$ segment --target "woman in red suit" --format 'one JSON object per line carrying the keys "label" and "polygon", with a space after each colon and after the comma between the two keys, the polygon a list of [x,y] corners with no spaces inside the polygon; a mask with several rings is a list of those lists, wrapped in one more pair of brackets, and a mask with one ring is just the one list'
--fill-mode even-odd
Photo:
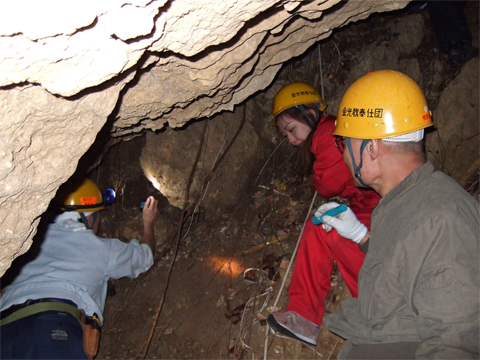
{"label": "woman in red suit", "polygon": [[[323,112],[327,105],[314,88],[307,84],[296,82],[285,86],[275,96],[272,114],[272,124],[277,125],[281,133],[285,135],[291,144],[299,147],[300,161],[312,170],[314,186],[321,197],[327,199],[338,196],[349,201],[348,205],[360,221],[369,228],[371,213],[381,197],[373,190],[359,188],[354,184],[352,176],[343,159],[341,142],[332,133],[335,128],[336,116],[325,116]],[[289,289],[290,300],[285,312],[274,312],[268,316],[268,323],[276,331],[316,347],[317,339],[325,308],[325,299],[330,287],[330,276],[335,260],[347,286],[354,297],[358,296],[357,285],[358,274],[363,263],[364,254],[356,243],[339,235],[334,229],[328,232],[321,226],[316,226],[311,221],[307,221],[296,257],[295,264]]]}

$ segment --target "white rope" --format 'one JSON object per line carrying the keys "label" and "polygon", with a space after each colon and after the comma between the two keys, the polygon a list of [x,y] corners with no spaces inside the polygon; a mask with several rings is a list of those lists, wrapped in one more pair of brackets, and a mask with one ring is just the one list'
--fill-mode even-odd
{"label": "white rope", "polygon": [[[285,274],[280,288],[274,303],[272,310],[275,311],[278,302],[281,295],[291,268],[299,246],[300,242],[306,223],[310,216],[310,213],[315,202],[317,194],[316,190],[311,203],[303,225],[302,230],[299,236],[287,270]],[[268,359],[267,358],[268,346],[268,336],[270,328],[267,322],[264,350],[264,360]]]}
{"label": "white rope", "polygon": [[269,157],[260,171],[255,181],[255,183],[257,182],[261,174],[268,163],[273,155],[283,142],[287,140],[287,137],[285,137],[277,146],[274,150],[270,155]]}
{"label": "white rope", "polygon": [[[261,308],[252,314],[248,319],[244,321],[244,318],[246,311],[243,310],[240,324],[239,337],[237,340],[237,345],[239,340],[240,340],[242,344],[242,348],[248,350],[252,353],[253,359],[255,354],[252,348],[246,344],[244,340],[248,333],[246,330],[242,337],[242,331],[250,319],[254,318],[256,314],[261,313],[268,305],[269,300],[270,302],[271,295],[273,292],[273,288],[269,287],[265,292],[259,295],[249,299],[245,306],[245,310],[250,307],[250,303],[254,300],[258,299],[266,295],[266,297]],[[259,320],[253,320],[252,325],[257,323]]]}
{"label": "white rope", "polygon": [[[306,223],[310,216],[310,213],[315,202],[317,194],[316,190],[305,220],[303,226],[302,230],[298,238],[296,246],[291,258],[289,265],[286,272],[280,288],[276,299],[272,308],[273,311],[275,311],[277,305],[280,297],[282,293],[284,286],[292,265],[298,249],[300,242]],[[322,100],[323,98],[325,101],[324,92],[323,71],[322,67],[321,54],[321,47],[319,43],[319,63],[321,78],[321,84]],[[268,336],[270,331],[271,330],[267,322],[266,330],[264,348],[264,355],[263,360],[267,360],[268,346]]]}
{"label": "white rope", "polygon": [[[269,286],[262,294],[255,296],[247,301],[243,310],[240,323],[239,335],[235,344],[234,349],[236,349],[240,340],[242,348],[247,350],[251,352],[252,356],[252,360],[256,359],[254,350],[250,346],[246,344],[245,339],[248,334],[247,330],[242,336],[242,332],[247,323],[257,314],[263,312],[266,308],[273,292],[272,286]],[[250,285],[255,284],[262,284],[267,282],[268,278],[268,274],[265,270],[254,268],[249,268],[244,271],[243,276],[244,282]],[[245,321],[245,315],[246,311],[250,306],[251,302],[265,296],[265,300],[263,302],[261,308],[256,311]],[[258,274],[258,281],[253,281],[246,278],[246,274],[251,271],[256,271]],[[252,325],[258,322],[258,320],[253,320]]]}
{"label": "white rope", "polygon": [[339,58],[335,72],[336,74],[338,71],[338,69],[340,65],[341,61],[341,54],[339,49],[335,42],[332,39],[332,43],[333,43],[335,48],[336,48]]}
{"label": "white rope", "polygon": [[319,43],[318,51],[319,57],[319,62],[321,81],[321,88],[322,98],[324,102],[325,100],[324,90],[323,75],[322,59],[321,54],[321,44]]}

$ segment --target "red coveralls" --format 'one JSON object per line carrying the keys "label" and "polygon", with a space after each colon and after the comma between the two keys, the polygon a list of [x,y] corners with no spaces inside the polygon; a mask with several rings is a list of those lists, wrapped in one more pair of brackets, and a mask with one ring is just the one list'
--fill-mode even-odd
{"label": "red coveralls", "polygon": [[[285,310],[293,310],[305,318],[320,326],[322,321],[325,308],[325,299],[331,284],[330,276],[334,259],[353,297],[358,297],[357,282],[358,274],[363,263],[364,255],[356,243],[339,235],[335,229],[327,233],[321,225],[317,226],[308,220],[305,227],[297,254],[289,290],[290,302]],[[379,195],[372,190],[355,187],[351,174],[334,142],[335,116],[322,117],[313,138],[311,150],[316,158],[313,168],[313,181],[318,194],[326,199],[337,196],[349,200],[349,206],[361,222],[370,228],[370,219],[371,213],[380,199]]]}

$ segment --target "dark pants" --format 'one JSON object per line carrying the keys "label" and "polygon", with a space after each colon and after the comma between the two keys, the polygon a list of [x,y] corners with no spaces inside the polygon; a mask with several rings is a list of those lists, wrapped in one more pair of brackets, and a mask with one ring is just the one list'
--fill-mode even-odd
{"label": "dark pants", "polygon": [[78,320],[73,316],[65,312],[53,311],[46,311],[17,320],[0,327],[0,359],[87,359],[83,347],[83,335],[82,328]]}
{"label": "dark pants", "polygon": [[394,359],[398,360],[415,359],[415,354],[416,350],[420,344],[419,342],[400,342],[396,343],[371,344],[351,345],[351,347],[342,349],[341,353],[339,354],[338,359],[353,360],[369,359],[375,360]]}

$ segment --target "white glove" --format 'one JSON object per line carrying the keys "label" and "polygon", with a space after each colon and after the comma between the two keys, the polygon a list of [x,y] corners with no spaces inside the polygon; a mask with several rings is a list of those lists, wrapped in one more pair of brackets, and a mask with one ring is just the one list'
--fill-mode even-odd
{"label": "white glove", "polygon": [[[323,214],[328,211],[339,206],[340,206],[340,204],[335,202],[330,202],[322,205],[315,211],[314,216],[317,217],[321,217],[322,215]],[[332,227],[322,222],[322,227],[326,232],[330,232],[332,229]]]}
{"label": "white glove", "polygon": [[[340,236],[351,240],[358,244],[363,240],[368,231],[367,227],[357,219],[357,218],[350,208],[348,206],[347,210],[334,217],[329,216],[325,216],[322,218],[323,224],[330,228],[329,230],[325,229],[326,231],[330,231],[332,227],[335,228]],[[321,211],[319,215],[339,205],[339,204],[333,202],[322,205],[315,214],[317,217],[317,212]],[[329,205],[334,204],[336,205]]]}

